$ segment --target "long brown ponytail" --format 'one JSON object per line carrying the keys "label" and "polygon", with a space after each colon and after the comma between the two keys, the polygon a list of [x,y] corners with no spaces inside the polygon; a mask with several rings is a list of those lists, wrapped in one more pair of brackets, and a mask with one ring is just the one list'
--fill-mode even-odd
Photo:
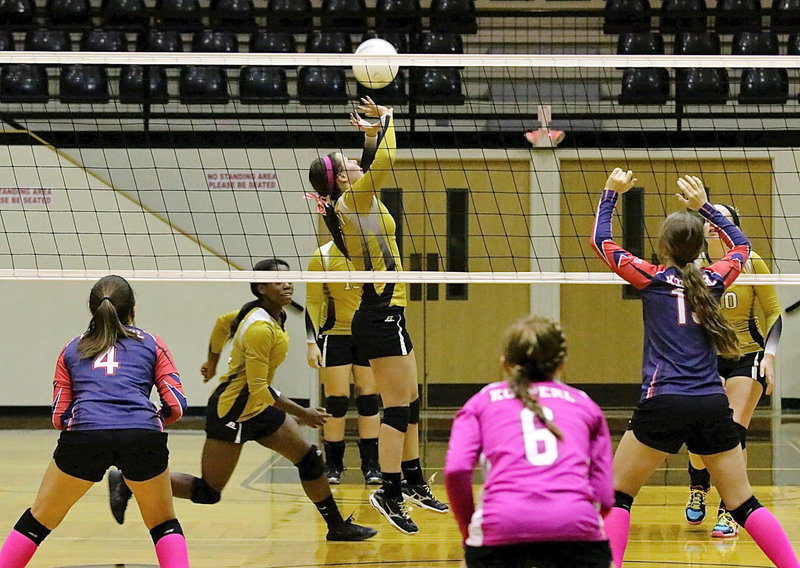
{"label": "long brown ponytail", "polygon": [[558,439],[563,439],[563,435],[559,428],[544,414],[544,410],[537,399],[530,391],[532,383],[552,380],[567,354],[566,339],[559,324],[547,318],[531,315],[512,324],[506,333],[503,352],[509,371],[507,380],[513,393],[527,408],[533,412]]}
{"label": "long brown ponytail", "polygon": [[105,352],[121,338],[129,338],[142,339],[135,332],[124,326],[132,321],[132,313],[135,303],[134,293],[129,283],[124,278],[114,275],[110,275],[100,279],[92,288],[89,298],[89,306],[92,318],[86,331],[79,341],[78,346],[78,352],[82,358],[92,358]]}
{"label": "long brown ponytail", "polygon": [[662,253],[669,257],[681,271],[687,301],[692,312],[702,327],[707,337],[718,353],[724,357],[734,359],[741,356],[736,333],[724,317],[718,299],[713,296],[699,269],[694,262],[705,246],[705,239],[703,231],[703,221],[697,216],[684,211],[669,215],[662,224],[660,242]]}

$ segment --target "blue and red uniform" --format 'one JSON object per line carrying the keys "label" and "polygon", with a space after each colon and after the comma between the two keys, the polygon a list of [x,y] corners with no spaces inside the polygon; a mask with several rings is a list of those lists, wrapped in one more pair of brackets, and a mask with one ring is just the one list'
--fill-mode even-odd
{"label": "blue and red uniform", "polygon": [[[652,264],[632,254],[614,242],[612,238],[612,216],[618,197],[617,192],[606,190],[602,195],[597,211],[591,245],[613,271],[640,291],[643,305],[644,337],[642,400],[663,394],[696,396],[725,393],[717,368],[717,356],[702,327],[695,319],[685,297],[681,271],[677,268]],[[719,262],[700,269],[706,283],[715,297],[719,298],[738,276],[749,257],[750,245],[746,236],[709,202],[699,210],[700,215],[716,227],[720,236],[731,249]]]}
{"label": "blue and red uniform", "polygon": [[[170,351],[157,336],[128,325],[140,338],[121,338],[105,353],[93,358],[81,358],[78,349],[79,336],[68,343],[60,354],[55,371],[52,416],[53,427],[60,430],[79,431],[125,429],[163,430],[163,426],[179,420],[188,405]],[[149,396],[154,385],[157,389],[161,400],[161,410],[156,408]]]}

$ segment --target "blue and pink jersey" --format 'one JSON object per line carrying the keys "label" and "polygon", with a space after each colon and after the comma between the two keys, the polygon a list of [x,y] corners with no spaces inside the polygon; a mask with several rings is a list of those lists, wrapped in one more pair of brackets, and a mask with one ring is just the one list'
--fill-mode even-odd
{"label": "blue and pink jersey", "polygon": [[[605,190],[602,195],[597,211],[592,240],[593,248],[612,270],[640,291],[643,307],[644,337],[642,399],[664,394],[696,396],[725,393],[718,373],[716,352],[686,301],[681,272],[678,268],[652,264],[637,257],[616,244],[612,238],[612,216],[618,196],[617,192]],[[710,203],[706,203],[698,212],[714,226],[730,249],[720,261],[700,269],[706,283],[715,297],[720,298],[724,290],[730,286],[739,275],[750,254],[750,245],[746,236]]]}
{"label": "blue and pink jersey", "polygon": [[[141,338],[121,338],[106,352],[93,358],[81,358],[77,348],[80,336],[69,342],[62,351],[57,362],[54,380],[52,421],[55,429],[77,431],[117,429],[134,429],[163,430],[163,426],[175,422],[182,416],[187,404],[179,376],[167,347],[155,336],[138,328],[127,326]],[[157,389],[161,400],[161,409],[157,409],[149,396],[154,385]]]}
{"label": "blue and pink jersey", "polygon": [[[451,507],[468,546],[489,546],[547,541],[606,541],[601,512],[611,508],[614,502],[611,442],[606,421],[600,409],[584,392],[557,381],[536,383],[531,389],[546,413],[564,434],[560,441],[515,397],[506,381],[489,384],[470,399],[458,413],[453,423],[445,469],[445,482]],[[471,482],[474,468],[479,461],[484,471],[484,485],[477,504],[473,501]]]}

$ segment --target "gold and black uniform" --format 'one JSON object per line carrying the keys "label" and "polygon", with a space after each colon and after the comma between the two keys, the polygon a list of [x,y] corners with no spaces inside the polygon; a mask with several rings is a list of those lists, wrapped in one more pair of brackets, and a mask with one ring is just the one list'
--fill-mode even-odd
{"label": "gold and black uniform", "polygon": [[[289,344],[288,334],[284,329],[285,313],[277,320],[262,307],[255,307],[246,314],[238,326],[232,338],[233,344],[227,372],[221,377],[219,386],[210,397],[207,408],[206,432],[209,438],[239,443],[268,436],[279,428],[285,419],[285,413],[272,406],[278,394],[271,386],[276,370],[286,357]],[[223,315],[218,318],[211,336],[209,351],[219,353],[230,336],[231,326],[239,311],[235,311]]]}
{"label": "gold and black uniform", "polygon": [[[743,356],[734,360],[718,357],[719,374],[724,378],[736,376],[748,376],[764,384],[764,378],[760,376],[759,367],[764,354],[776,354],[782,328],[781,308],[775,287],[771,285],[751,285],[734,283],[721,297],[722,314],[735,330]],[[769,268],[759,255],[751,251],[750,256],[742,271],[743,274],[770,274]],[[759,311],[763,316],[763,322],[759,318]]]}
{"label": "gold and black uniform", "polygon": [[[351,334],[351,325],[354,314],[360,305],[362,289],[360,284],[341,282],[328,282],[324,283],[308,283],[306,287],[306,319],[307,341],[318,343],[322,356],[323,367],[331,367],[354,364],[361,366],[369,366],[369,361],[360,356]],[[350,271],[355,270],[351,261],[330,241],[316,250],[309,261],[308,271]]]}

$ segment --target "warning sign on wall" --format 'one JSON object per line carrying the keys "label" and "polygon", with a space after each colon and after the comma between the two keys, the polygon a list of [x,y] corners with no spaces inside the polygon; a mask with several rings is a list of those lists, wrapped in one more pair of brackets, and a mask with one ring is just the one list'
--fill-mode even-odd
{"label": "warning sign on wall", "polygon": [[208,189],[215,190],[223,189],[244,190],[275,190],[279,189],[277,174],[275,171],[265,170],[205,170],[206,181]]}
{"label": "warning sign on wall", "polygon": [[50,188],[34,188],[0,187],[0,208],[7,209],[24,209],[28,208],[45,209],[54,205],[56,200],[57,193],[62,190]]}

